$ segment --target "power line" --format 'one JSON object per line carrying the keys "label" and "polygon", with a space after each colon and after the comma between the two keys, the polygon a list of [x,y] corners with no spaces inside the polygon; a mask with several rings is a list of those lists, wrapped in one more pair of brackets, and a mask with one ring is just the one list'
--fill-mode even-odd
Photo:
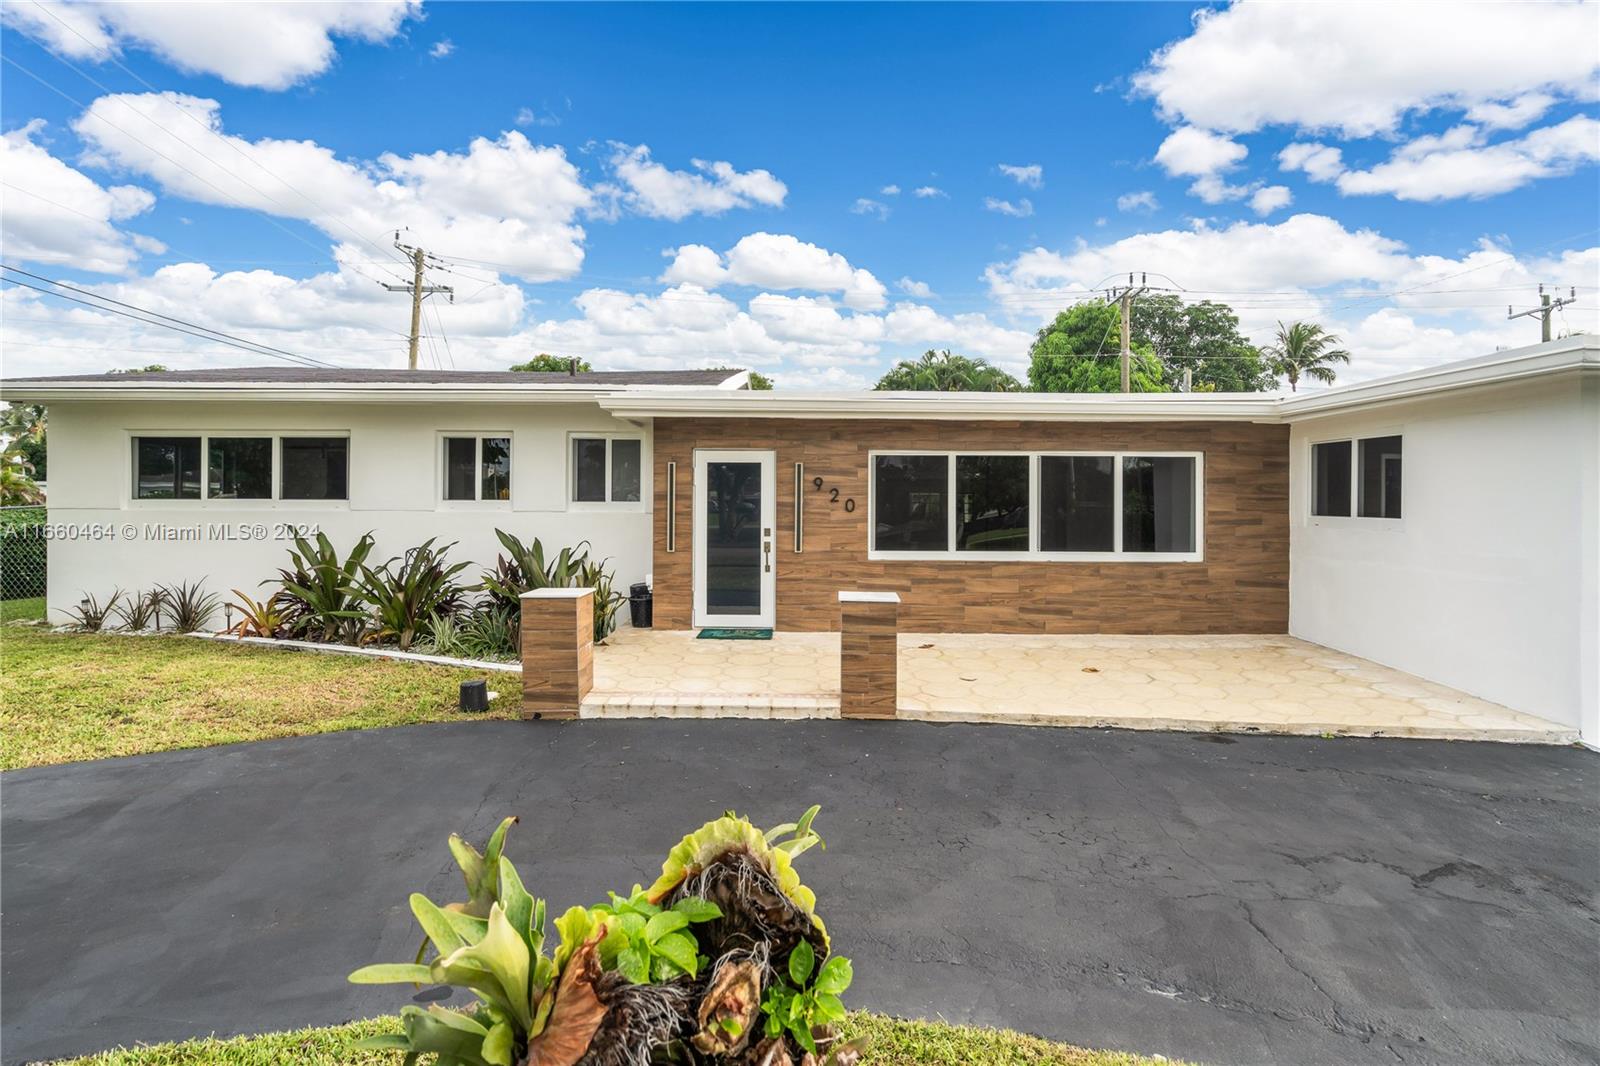
{"label": "power line", "polygon": [[[218,343],[224,343],[253,353],[310,365],[334,368],[335,364],[243,338],[109,297],[5,264],[0,264],[1,269],[123,308],[129,311],[123,311],[12,278],[3,280],[52,296],[88,306],[100,311],[121,315],[158,327],[172,329]],[[138,315],[153,316],[144,319]]]}
{"label": "power line", "polygon": [[[229,199],[237,206],[255,212],[294,239],[320,252],[327,251],[285,225],[270,213],[251,205],[120,125],[101,115],[98,119],[117,130]],[[0,58],[53,92],[88,112],[89,106],[1,52]],[[154,120],[121,100],[124,105],[210,162],[216,163],[192,145],[178,138]],[[217,164],[219,170],[276,203],[271,197],[236,175]],[[352,271],[378,284],[382,282],[351,264]]]}
{"label": "power line", "polygon": [[[388,255],[389,251],[371,239],[360,234],[328,209],[264,165],[250,153],[187,111],[180,108],[180,112],[196,125],[226,145],[237,154],[277,181],[352,234],[384,255]],[[87,38],[75,27],[63,20],[38,0],[33,0],[34,6],[91,47],[102,53],[104,57],[152,92],[161,93],[159,89],[120,61],[110,49],[99,45]],[[56,54],[55,58],[106,93],[113,92],[107,86],[88,75],[75,65]],[[193,147],[170,130],[165,131],[188,147]],[[252,189],[265,196],[264,192],[250,185]],[[229,171],[230,175],[244,181],[241,177]],[[217,163],[207,155],[209,161]]]}

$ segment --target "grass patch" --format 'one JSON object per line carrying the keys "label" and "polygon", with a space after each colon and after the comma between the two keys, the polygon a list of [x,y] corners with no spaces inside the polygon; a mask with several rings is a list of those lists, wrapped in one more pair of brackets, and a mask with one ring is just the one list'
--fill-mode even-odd
{"label": "grass patch", "polygon": [[25,620],[44,620],[46,613],[46,602],[43,596],[0,601],[0,623]]}
{"label": "grass patch", "polygon": [[[863,1058],[863,1066],[966,1066],[977,1062],[993,1066],[1152,1066],[1161,1061],[1183,1066],[1173,1060],[1158,1060],[1125,1053],[1086,1050],[1005,1031],[936,1023],[905,1021],[856,1012],[842,1026],[848,1036],[866,1035],[872,1042]],[[203,1040],[121,1049],[69,1061],[77,1066],[307,1066],[398,1066],[403,1056],[397,1052],[362,1052],[351,1049],[354,1042],[369,1035],[399,1031],[396,1019],[380,1018],[346,1025],[227,1040]]]}
{"label": "grass patch", "polygon": [[[0,628],[0,770],[333,731],[462,719],[457,707],[458,683],[483,674],[431,665],[223,644],[176,636],[145,637],[57,633],[25,626]],[[484,718],[517,718],[520,679],[509,674],[491,677],[491,687],[502,694]]]}

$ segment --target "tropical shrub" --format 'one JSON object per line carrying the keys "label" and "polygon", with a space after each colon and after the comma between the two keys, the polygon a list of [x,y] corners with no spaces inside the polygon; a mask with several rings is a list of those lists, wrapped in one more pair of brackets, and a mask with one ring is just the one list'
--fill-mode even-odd
{"label": "tropical shrub", "polygon": [[275,638],[283,631],[287,623],[287,616],[281,592],[272,595],[261,601],[254,600],[242,590],[233,589],[236,600],[229,606],[241,612],[241,619],[226,630],[239,636]]}
{"label": "tropical shrub", "polygon": [[320,641],[356,643],[366,626],[366,616],[357,588],[363,566],[374,545],[374,538],[370,532],[362,536],[343,559],[325,534],[318,531],[314,544],[302,536],[295,536],[290,554],[291,566],[279,570],[280,600],[284,614],[284,629],[292,635]]}
{"label": "tropical shrub", "polygon": [[495,568],[482,574],[481,587],[496,602],[515,611],[520,611],[520,595],[534,589],[572,587],[581,568],[587,561],[588,542],[582,542],[575,547],[563,548],[547,562],[542,542],[536,537],[530,545],[525,545],[513,534],[497,529],[495,535],[507,552],[498,556]]}
{"label": "tropical shrub", "polygon": [[626,598],[623,594],[613,591],[613,574],[604,568],[604,563],[591,563],[586,560],[580,565],[577,579],[574,583],[576,587],[589,587],[594,590],[593,605],[593,639],[599,643],[615,630],[618,610]]}
{"label": "tropical shrub", "polygon": [[82,632],[100,632],[104,627],[106,621],[121,601],[124,595],[122,590],[116,589],[103,604],[96,596],[86,593],[78,605],[67,609],[73,620],[72,624],[74,628]]}
{"label": "tropical shrub", "polygon": [[395,1049],[411,1056],[433,1054],[442,1066],[574,1066],[578,1063],[708,1063],[774,1066],[848,1066],[859,1060],[859,1045],[840,1041],[833,1027],[845,1010],[839,997],[852,978],[849,961],[834,955],[811,891],[800,882],[792,860],[821,840],[811,828],[815,806],[799,821],[764,832],[731,812],[685,837],[669,854],[655,883],[594,907],[573,906],[553,922],[558,943],[546,954],[545,902],[530,895],[503,848],[513,817],[500,823],[482,854],[454,834],[449,843],[467,885],[468,900],[441,906],[416,893],[409,900],[426,938],[414,962],[363,967],[349,976],[353,983],[443,983],[468,989],[477,1001],[469,1008],[405,1005],[401,1011],[402,1032],[364,1041],[366,1047]]}
{"label": "tropical shrub", "polygon": [[171,622],[172,628],[179,633],[196,632],[206,627],[219,607],[219,597],[214,593],[205,592],[202,581],[193,581],[158,587],[163,606]]}
{"label": "tropical shrub", "polygon": [[395,640],[401,650],[408,650],[433,616],[453,616],[466,608],[465,589],[453,579],[468,563],[446,564],[446,556],[453,543],[435,549],[435,537],[373,569],[362,564],[354,593],[372,609],[374,630],[366,636],[368,640]]}
{"label": "tropical shrub", "polygon": [[115,609],[115,614],[121,622],[124,630],[135,632],[142,631],[153,626],[159,627],[160,617],[160,610],[165,603],[164,593],[159,587],[142,593],[138,592],[132,593]]}
{"label": "tropical shrub", "polygon": [[517,654],[517,634],[519,618],[515,612],[507,610],[494,601],[486,601],[455,615],[432,615],[427,622],[424,649],[432,654],[473,659],[506,660],[515,659]]}

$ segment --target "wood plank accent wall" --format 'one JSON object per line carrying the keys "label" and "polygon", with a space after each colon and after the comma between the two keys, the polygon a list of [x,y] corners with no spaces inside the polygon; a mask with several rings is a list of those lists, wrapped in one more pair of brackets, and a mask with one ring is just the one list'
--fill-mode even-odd
{"label": "wood plank accent wall", "polygon": [[[1245,423],[1183,422],[1117,423],[1052,422],[657,418],[654,425],[655,496],[653,550],[654,624],[671,630],[691,627],[693,456],[695,448],[755,448],[776,450],[777,523],[775,551],[778,629],[805,631],[836,630],[839,625],[837,593],[843,589],[899,592],[901,632],[1177,634],[1278,633],[1287,632],[1289,556],[1288,427]],[[869,449],[1186,450],[1204,452],[1204,561],[1197,563],[994,561],[876,561],[867,559]],[[666,464],[677,462],[677,552],[666,553]],[[805,463],[804,553],[793,553],[795,462]],[[841,490],[838,503],[810,488],[813,477]],[[855,512],[844,511],[845,498],[855,499]]]}

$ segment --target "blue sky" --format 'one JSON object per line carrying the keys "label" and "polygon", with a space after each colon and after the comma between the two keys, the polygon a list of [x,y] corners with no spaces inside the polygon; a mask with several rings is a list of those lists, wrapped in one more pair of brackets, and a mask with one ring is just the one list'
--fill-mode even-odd
{"label": "blue sky", "polygon": [[[1032,330],[1119,270],[1149,271],[1160,284],[1235,304],[1252,339],[1265,340],[1277,318],[1317,318],[1343,334],[1357,358],[1347,377],[1369,377],[1537,339],[1532,322],[1505,323],[1505,304],[1530,305],[1538,281],[1581,292],[1557,328],[1594,329],[1600,250],[1599,18],[1595,5],[1542,4],[1540,47],[1504,48],[1528,5],[1327,5],[1198,9],[1191,5],[708,5],[340,4],[224,11],[156,5],[17,4],[6,5],[0,107],[6,154],[0,250],[8,264],[295,352],[356,366],[402,363],[407,298],[378,288],[404,271],[386,244],[395,226],[441,257],[429,280],[456,287],[458,302],[430,305],[424,363],[494,369],[539,350],[582,356],[605,368],[754,365],[791,387],[860,386],[897,358],[947,346],[1021,370]],[[9,285],[3,295],[6,373],[69,372],[159,360],[178,366],[258,363],[260,358],[85,310]]]}

